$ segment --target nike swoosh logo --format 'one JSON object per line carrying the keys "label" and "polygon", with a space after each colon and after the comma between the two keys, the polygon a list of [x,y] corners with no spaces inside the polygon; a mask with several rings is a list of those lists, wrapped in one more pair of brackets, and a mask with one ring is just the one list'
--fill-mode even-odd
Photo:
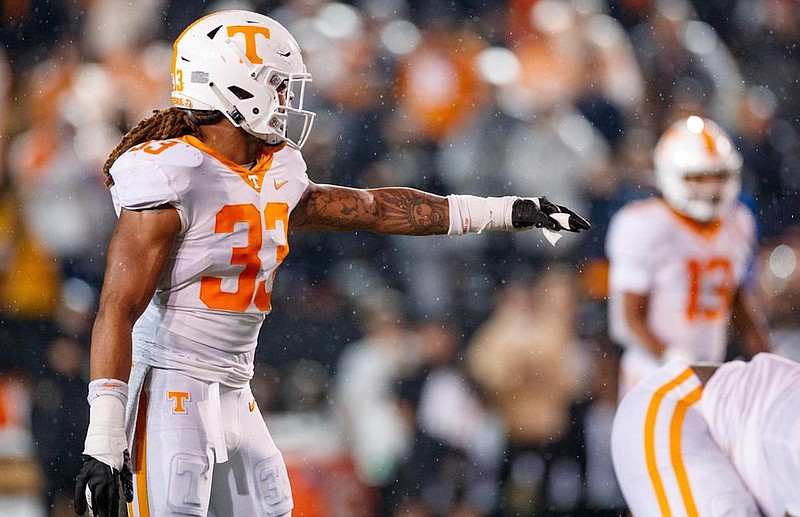
{"label": "nike swoosh logo", "polygon": [[284,55],[284,53],[276,52],[281,56],[287,58],[291,55],[291,51],[287,51]]}
{"label": "nike swoosh logo", "polygon": [[256,407],[256,403],[254,399],[253,401],[249,402],[249,411],[252,412],[254,411]]}
{"label": "nike swoosh logo", "polygon": [[278,180],[273,180],[273,182],[275,190],[279,190],[280,189],[287,183],[288,183],[288,180],[276,181]]}

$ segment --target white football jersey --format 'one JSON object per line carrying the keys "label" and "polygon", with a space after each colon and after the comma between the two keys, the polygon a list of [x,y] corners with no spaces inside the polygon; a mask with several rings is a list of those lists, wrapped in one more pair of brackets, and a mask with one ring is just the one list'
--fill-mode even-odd
{"label": "white football jersey", "polygon": [[629,350],[644,348],[628,329],[623,312],[623,292],[649,294],[648,327],[668,347],[668,351],[691,361],[722,361],[726,357],[727,329],[734,294],[744,281],[753,258],[755,249],[755,219],[742,203],[737,203],[732,212],[712,227],[703,227],[675,212],[660,198],[652,198],[631,203],[622,209],[612,218],[606,242],[606,252],[610,262],[610,297],[609,304],[610,330],[614,339]]}
{"label": "white football jersey", "polygon": [[134,328],[134,359],[154,366],[182,371],[197,378],[232,386],[245,386],[252,375],[254,351],[260,326],[271,307],[270,297],[276,270],[289,251],[287,237],[289,216],[309,183],[301,152],[287,146],[277,152],[264,154],[252,168],[248,169],[229,161],[194,137],[185,136],[178,139],[148,142],[131,148],[114,163],[111,172],[114,182],[111,192],[117,214],[123,209],[138,210],[170,205],[178,210],[182,228],[152,300]]}
{"label": "white football jersey", "polygon": [[699,405],[715,441],[731,460],[766,515],[780,517],[787,513],[800,515],[800,430],[800,364],[774,354],[762,353],[756,355],[749,363],[734,361],[721,365],[706,385]]}

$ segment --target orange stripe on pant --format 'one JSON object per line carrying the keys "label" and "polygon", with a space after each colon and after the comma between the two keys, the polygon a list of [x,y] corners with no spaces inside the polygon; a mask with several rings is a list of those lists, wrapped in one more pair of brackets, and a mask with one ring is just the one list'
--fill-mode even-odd
{"label": "orange stripe on pant", "polygon": [[[146,475],[146,456],[147,442],[146,438],[148,397],[146,391],[142,390],[140,394],[135,433],[134,434],[134,483],[136,494],[135,502],[138,510],[138,517],[149,517],[149,504]],[[134,511],[134,503],[128,503],[128,512],[130,517],[137,515]]]}
{"label": "orange stripe on pant", "polygon": [[684,419],[688,408],[700,399],[702,392],[702,386],[699,386],[679,401],[675,410],[670,426],[670,453],[672,462],[676,475],[682,498],[687,511],[687,516],[694,517],[699,515],[689,484],[688,477],[683,460],[681,448],[681,431]]}
{"label": "orange stripe on pant", "polygon": [[[663,517],[671,517],[672,515],[661,475],[658,470],[655,452],[655,429],[657,417],[662,403],[667,394],[692,376],[694,371],[688,367],[678,376],[664,385],[655,392],[647,409],[644,432],[644,442],[646,465],[661,512]],[[670,426],[670,438],[671,454],[674,464],[675,460],[675,454],[680,455],[680,428],[682,424],[686,409],[682,409],[680,415],[674,415]],[[686,492],[681,484],[681,492],[686,502],[687,495],[693,508],[694,504],[688,485],[682,460],[679,459],[675,469],[680,469],[678,473],[679,477],[683,474],[683,482],[678,482],[685,484]],[[678,444],[677,448],[673,447],[676,442]],[[691,395],[682,400],[687,400]],[[688,408],[688,404],[682,407]]]}

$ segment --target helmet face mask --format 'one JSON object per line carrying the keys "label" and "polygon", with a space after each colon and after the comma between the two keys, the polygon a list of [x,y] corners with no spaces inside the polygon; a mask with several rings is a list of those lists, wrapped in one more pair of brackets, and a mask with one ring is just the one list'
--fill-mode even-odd
{"label": "helmet face mask", "polygon": [[303,109],[306,83],[311,82],[311,75],[307,73],[297,43],[288,31],[275,20],[259,14],[246,11],[222,11],[204,17],[189,26],[175,42],[173,56],[173,89],[171,98],[173,105],[188,109],[219,110],[234,125],[270,144],[286,143],[298,149],[303,146],[311,130],[315,113]]}
{"label": "helmet face mask", "polygon": [[657,184],[667,204],[676,211],[698,222],[705,223],[721,218],[732,209],[741,189],[740,173],[742,158],[725,132],[713,121],[692,115],[675,123],[666,130],[657,144],[654,159]]}
{"label": "helmet face mask", "polygon": [[286,74],[277,70],[269,70],[267,75],[269,84],[276,84],[275,88],[278,95],[278,105],[268,123],[273,131],[277,132],[284,140],[299,148],[303,146],[311,131],[315,114],[302,109],[305,99],[305,88],[310,79],[310,74]]}
{"label": "helmet face mask", "polygon": [[740,188],[738,176],[730,171],[716,171],[705,174],[684,175],[683,182],[688,190],[685,198],[686,202],[684,212],[688,216],[700,222],[707,222],[717,218],[727,212],[738,195]]}

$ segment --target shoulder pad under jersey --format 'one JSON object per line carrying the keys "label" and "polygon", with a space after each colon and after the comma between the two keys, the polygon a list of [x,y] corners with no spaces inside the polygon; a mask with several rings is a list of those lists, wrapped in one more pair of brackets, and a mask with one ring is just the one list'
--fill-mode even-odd
{"label": "shoulder pad under jersey", "polygon": [[137,145],[131,148],[122,155],[115,163],[115,165],[125,166],[128,162],[134,161],[155,162],[163,166],[191,167],[191,168],[199,166],[203,160],[203,156],[200,150],[189,144],[177,139],[172,139],[168,140],[156,140]]}
{"label": "shoulder pad under jersey", "polygon": [[307,169],[307,166],[301,152],[295,148],[287,147],[279,151],[281,157],[286,161],[287,165],[290,169],[301,173],[305,173]]}
{"label": "shoulder pad under jersey", "polygon": [[628,203],[612,216],[612,225],[624,228],[624,232],[630,232],[634,233],[636,238],[640,238],[645,234],[651,234],[658,229],[662,220],[664,219],[664,205],[658,198],[646,198],[648,199],[635,200]]}
{"label": "shoulder pad under jersey", "polygon": [[622,254],[628,255],[633,254],[649,255],[654,242],[658,241],[665,227],[661,203],[658,199],[650,198],[630,202],[612,216],[606,238],[606,252],[610,257]]}
{"label": "shoulder pad under jersey", "polygon": [[740,201],[737,201],[732,210],[730,217],[738,232],[745,238],[751,239],[755,238],[757,224],[756,217],[749,207]]}
{"label": "shoulder pad under jersey", "polygon": [[135,146],[122,155],[113,165],[110,172],[115,184],[110,189],[117,213],[123,208],[136,210],[152,208],[167,204],[171,204],[180,210],[183,209],[184,199],[191,186],[192,175],[184,172],[199,166],[203,160],[202,153],[187,143],[173,139],[174,140],[153,141]]}

